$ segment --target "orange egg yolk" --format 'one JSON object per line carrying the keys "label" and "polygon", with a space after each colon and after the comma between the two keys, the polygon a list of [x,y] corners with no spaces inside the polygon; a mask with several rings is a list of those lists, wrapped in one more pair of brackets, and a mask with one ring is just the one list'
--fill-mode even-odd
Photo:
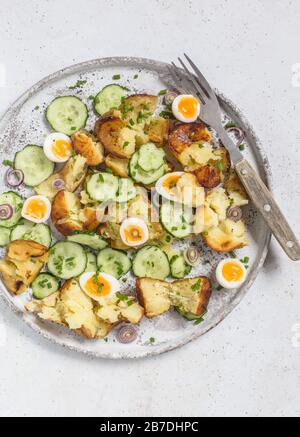
{"label": "orange egg yolk", "polygon": [[244,272],[242,268],[238,263],[232,262],[228,262],[223,266],[222,273],[223,277],[229,282],[237,282],[241,280],[243,278]]}
{"label": "orange egg yolk", "polygon": [[65,140],[55,140],[52,145],[52,151],[55,156],[61,159],[65,159],[69,157],[70,155],[71,149],[72,147],[70,143]]}
{"label": "orange egg yolk", "polygon": [[178,109],[179,113],[185,117],[190,118],[195,117],[196,113],[197,114],[199,103],[197,99],[193,97],[184,97],[180,99],[180,101],[178,105]]}
{"label": "orange egg yolk", "polygon": [[124,233],[125,238],[128,243],[137,243],[143,240],[145,235],[144,232],[144,230],[140,227],[136,225],[130,225],[125,228]]}
{"label": "orange egg yolk", "polygon": [[176,176],[172,175],[172,176],[166,178],[163,183],[163,187],[168,191],[172,191],[176,186],[178,182],[181,177],[182,176]]}
{"label": "orange egg yolk", "polygon": [[43,219],[46,215],[47,211],[47,207],[44,201],[35,199],[33,200],[28,202],[27,206],[26,207],[26,214],[31,217],[40,220],[38,219]]}
{"label": "orange egg yolk", "polygon": [[109,295],[111,291],[111,286],[109,282],[100,275],[98,276],[95,275],[85,282],[84,288],[89,294],[95,297],[104,297]]}

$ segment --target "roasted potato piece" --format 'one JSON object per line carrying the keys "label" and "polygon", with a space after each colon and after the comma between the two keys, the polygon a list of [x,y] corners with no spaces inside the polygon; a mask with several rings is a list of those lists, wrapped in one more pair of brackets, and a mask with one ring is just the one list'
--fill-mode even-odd
{"label": "roasted potato piece", "polygon": [[170,121],[161,117],[159,117],[151,119],[150,123],[145,127],[145,130],[149,137],[149,141],[156,143],[158,145],[164,145],[168,140],[170,125]]}
{"label": "roasted potato piece", "polygon": [[82,224],[79,220],[80,202],[77,196],[73,193],[64,190],[57,193],[54,199],[52,204],[51,219],[53,224],[59,232],[66,236],[70,234],[75,231],[82,231]]}
{"label": "roasted potato piece", "polygon": [[224,186],[232,202],[232,206],[243,206],[248,204],[249,203],[248,196],[242,184],[241,183],[237,174],[234,170],[232,170],[227,180],[225,180]]}
{"label": "roasted potato piece", "polygon": [[105,322],[96,315],[98,305],[88,296],[82,291],[77,280],[71,279],[67,281],[59,292],[43,300],[30,302],[25,306],[26,310],[37,314],[40,318],[61,324],[76,332],[80,335],[89,339],[100,339],[106,337],[114,326],[113,324]]}
{"label": "roasted potato piece", "polygon": [[214,160],[208,164],[217,166],[222,169],[221,172],[222,178],[222,182],[224,179],[228,174],[231,168],[231,159],[228,150],[224,147],[223,146],[219,148],[214,150],[214,154],[215,156],[218,160],[217,162]]}
{"label": "roasted potato piece", "polygon": [[24,240],[17,240],[10,243],[7,248],[7,256],[2,260],[0,260],[0,272],[2,275],[4,284],[11,293],[18,295],[24,293],[38,275],[46,262],[48,258],[48,248],[43,246],[36,242]]}
{"label": "roasted potato piece", "polygon": [[207,189],[211,189],[216,187],[221,184],[221,173],[215,166],[209,165],[205,165],[205,166],[198,168],[200,169],[195,170],[195,174],[198,181],[201,186]]}
{"label": "roasted potato piece", "polygon": [[212,292],[210,280],[205,277],[197,277],[197,278],[181,280],[171,283],[148,278],[141,278],[137,280],[137,292],[139,301],[145,309],[145,313],[146,317],[151,318],[155,317],[168,311],[173,306],[177,308],[182,314],[197,317],[202,315],[206,312]]}
{"label": "roasted potato piece", "polygon": [[56,195],[62,188],[57,189],[54,185],[55,180],[61,179],[64,183],[64,188],[68,191],[73,192],[77,190],[77,189],[85,179],[87,170],[86,162],[86,158],[80,155],[76,155],[69,160],[63,168],[62,170],[49,177],[46,181],[42,182],[39,186],[35,187],[35,190],[37,194],[46,196],[52,201]]}
{"label": "roasted potato piece", "polygon": [[156,96],[144,94],[138,94],[132,95],[127,97],[121,105],[120,110],[123,116],[126,121],[133,119],[136,124],[140,121],[139,125],[148,118],[153,115],[157,107],[158,101],[158,97]]}
{"label": "roasted potato piece", "polygon": [[196,278],[180,280],[173,283],[170,287],[171,292],[170,297],[173,306],[174,306],[180,310],[181,314],[190,315],[197,317],[205,314],[207,310],[210,299],[212,293],[212,289],[210,280],[206,277],[196,277]]}
{"label": "roasted potato piece", "polygon": [[122,158],[130,158],[135,151],[136,143],[135,136],[136,138],[136,132],[128,127],[124,121],[113,113],[108,113],[102,117],[96,122],[95,129],[95,135],[97,139],[101,142],[106,150],[113,155]]}
{"label": "roasted potato piece", "polygon": [[97,166],[101,164],[104,160],[104,149],[101,143],[97,141],[95,137],[84,129],[73,134],[71,138],[73,146],[76,152],[86,158],[86,164],[89,166]]}
{"label": "roasted potato piece", "polygon": [[229,198],[226,192],[223,188],[220,187],[215,189],[208,193],[206,200],[207,205],[214,211],[217,213],[220,222],[226,219],[227,211],[227,210],[231,205],[230,199]]}
{"label": "roasted potato piece", "polygon": [[129,161],[128,159],[124,159],[116,157],[112,155],[108,155],[105,159],[105,162],[106,166],[112,170],[114,175],[117,176],[121,177],[126,178],[129,176],[129,168],[128,170]]}
{"label": "roasted potato piece", "polygon": [[170,148],[176,156],[180,155],[183,151],[190,147],[193,143],[210,142],[213,137],[203,122],[196,122],[198,123],[182,124],[176,125],[172,131],[169,136],[169,146]]}
{"label": "roasted potato piece", "polygon": [[170,292],[169,285],[167,282],[146,278],[139,278],[136,282],[136,288],[138,299],[140,303],[144,308],[146,317],[151,318],[158,316],[168,311],[171,307],[171,303],[169,295]]}
{"label": "roasted potato piece", "polygon": [[59,232],[66,236],[75,231],[87,230],[92,231],[98,228],[100,223],[96,207],[86,207],[82,209],[78,197],[73,193],[64,190],[59,192],[55,197],[52,204],[51,218],[54,225]]}
{"label": "roasted potato piece", "polygon": [[230,252],[235,250],[240,249],[248,245],[246,234],[245,226],[243,221],[238,222],[234,222],[228,219],[227,219],[220,223],[218,227],[211,228],[203,238],[208,246],[213,250],[220,252]]}
{"label": "roasted potato piece", "polygon": [[108,323],[116,324],[122,321],[127,323],[138,324],[142,319],[144,314],[144,310],[137,301],[134,297],[119,293],[111,299],[102,302],[98,309],[96,313],[100,319]]}

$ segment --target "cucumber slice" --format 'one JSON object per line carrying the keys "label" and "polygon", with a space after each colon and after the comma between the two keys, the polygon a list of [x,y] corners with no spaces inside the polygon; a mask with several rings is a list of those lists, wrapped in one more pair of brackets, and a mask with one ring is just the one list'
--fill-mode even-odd
{"label": "cucumber slice", "polygon": [[165,167],[164,163],[159,169],[153,171],[147,172],[144,171],[139,165],[139,159],[140,155],[138,150],[132,157],[129,164],[129,170],[131,178],[136,182],[145,185],[150,185],[152,184],[162,177],[165,173]]}
{"label": "cucumber slice", "polygon": [[52,240],[51,231],[49,226],[45,224],[35,224],[26,220],[25,222],[17,225],[11,230],[10,239],[11,241],[20,240],[27,240],[34,241],[46,247],[50,247]]}
{"label": "cucumber slice", "polygon": [[119,181],[119,186],[118,190],[116,194],[116,202],[121,203],[127,202],[132,199],[136,197],[137,191],[132,180],[133,179],[125,178],[120,178]]}
{"label": "cucumber slice", "polygon": [[100,172],[102,173],[96,173],[90,177],[86,185],[86,190],[91,199],[101,202],[104,202],[110,200],[115,200],[116,196],[119,186],[119,182],[118,178],[108,173]]}
{"label": "cucumber slice", "polygon": [[127,94],[127,89],[118,85],[113,84],[107,86],[100,91],[96,96],[94,100],[94,108],[98,115],[102,116],[104,114],[115,108],[116,110],[121,104],[123,99]]}
{"label": "cucumber slice", "polygon": [[99,235],[95,233],[91,232],[78,231],[73,233],[67,237],[67,241],[77,243],[81,245],[90,247],[92,249],[97,250],[101,250],[107,247],[108,243]]}
{"label": "cucumber slice", "polygon": [[7,220],[1,220],[0,218],[0,225],[1,227],[10,228],[16,225],[20,219],[21,218],[22,208],[24,200],[20,195],[14,192],[10,191],[11,192],[7,192],[0,195],[0,205],[9,204],[13,209],[13,214],[11,218]]}
{"label": "cucumber slice", "polygon": [[181,239],[185,238],[189,236],[193,233],[193,229],[194,213],[192,208],[189,208],[181,204],[172,202],[164,202],[160,209],[160,220],[162,225],[166,231],[176,238]]}
{"label": "cucumber slice", "polygon": [[185,278],[191,271],[192,267],[187,264],[185,260],[183,255],[175,255],[170,259],[171,274],[173,278],[180,279]]}
{"label": "cucumber slice", "polygon": [[8,228],[0,227],[0,247],[5,247],[10,241],[10,236],[11,230]]}
{"label": "cucumber slice", "polygon": [[127,274],[131,267],[131,261],[125,253],[121,251],[108,248],[103,250],[98,254],[97,261],[98,270],[103,273],[109,274],[113,276],[118,279]]}
{"label": "cucumber slice", "polygon": [[82,246],[76,243],[70,242],[57,242],[50,250],[48,264],[48,268],[50,272],[56,277],[67,280],[76,277],[80,275],[85,271],[87,264],[87,256],[85,251]]}
{"label": "cucumber slice", "polygon": [[46,118],[51,127],[57,132],[63,133],[69,136],[73,134],[86,126],[88,115],[88,111],[86,106],[78,97],[74,96],[67,96],[65,97],[58,97],[53,100],[48,107],[46,111]]}
{"label": "cucumber slice", "polygon": [[133,261],[133,271],[136,277],[147,277],[155,279],[163,280],[170,275],[170,266],[168,258],[166,254],[160,248],[153,246],[147,246],[138,251]]}
{"label": "cucumber slice", "polygon": [[44,299],[46,298],[57,291],[58,291],[59,287],[60,287],[59,282],[55,277],[51,275],[46,273],[42,273],[33,281],[32,285],[32,289],[33,297],[36,299]]}
{"label": "cucumber slice", "polygon": [[154,171],[160,169],[161,167],[164,163],[165,153],[163,149],[156,147],[153,143],[149,143],[142,146],[139,151],[139,155],[138,164],[141,168],[143,170],[146,172]]}
{"label": "cucumber slice", "polygon": [[34,187],[41,183],[53,174],[54,170],[55,164],[48,159],[44,153],[43,148],[35,145],[28,145],[21,151],[16,153],[14,161],[14,168],[22,171],[24,175],[24,181],[27,186]]}
{"label": "cucumber slice", "polygon": [[96,272],[97,270],[97,259],[96,255],[90,252],[88,252],[87,255],[87,265],[85,270],[84,273],[91,272]]}

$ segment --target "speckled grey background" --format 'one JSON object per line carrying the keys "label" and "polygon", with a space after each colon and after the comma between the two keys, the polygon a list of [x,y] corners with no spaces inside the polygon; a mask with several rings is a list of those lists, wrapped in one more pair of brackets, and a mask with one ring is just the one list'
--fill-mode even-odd
{"label": "speckled grey background", "polygon": [[[186,49],[202,65],[215,85],[239,105],[255,127],[271,162],[276,196],[299,236],[299,200],[300,88],[296,77],[292,82],[292,66],[300,62],[298,46],[299,37],[300,3],[296,0],[192,0],[88,0],[84,3],[73,0],[26,0],[0,0],[0,110],[1,114],[16,97],[43,76],[73,63],[95,58],[115,55],[148,57],[169,61]],[[177,351],[149,360],[115,362],[94,360],[62,350],[38,337],[1,303],[0,308],[0,412],[0,416],[61,415],[90,415],[99,416],[122,415],[196,415],[209,416],[226,415],[251,416],[300,415],[300,377],[299,373],[300,343],[300,323],[299,264],[292,264],[281,252],[277,243],[273,243],[266,264],[255,285],[237,309],[216,329],[201,339]],[[4,84],[3,70],[7,70]]]}

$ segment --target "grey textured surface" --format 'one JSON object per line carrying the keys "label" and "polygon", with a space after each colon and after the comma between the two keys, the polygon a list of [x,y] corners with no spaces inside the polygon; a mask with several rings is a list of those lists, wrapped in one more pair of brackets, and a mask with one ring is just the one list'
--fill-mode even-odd
{"label": "grey textured surface", "polygon": [[[214,84],[239,105],[255,127],[271,162],[276,196],[299,236],[299,141],[300,89],[292,86],[292,65],[300,62],[298,53],[300,6],[298,1],[250,1],[242,0],[154,1],[87,1],[85,9],[81,3],[67,0],[47,2],[30,1],[24,2],[2,0],[0,7],[1,64],[5,65],[7,73],[6,87],[0,87],[1,113],[22,92],[42,77],[72,63],[103,56],[120,55],[144,56],[168,61],[186,49],[202,65]],[[64,351],[39,338],[27,328],[1,303],[1,330],[0,335],[1,376],[0,415],[7,415],[156,415],[299,415],[300,394],[299,362],[300,350],[299,322],[299,264],[291,264],[280,251],[274,242],[264,269],[251,291],[237,309],[223,324],[206,336],[182,349],[154,359],[132,362],[106,362],[83,357]]]}

